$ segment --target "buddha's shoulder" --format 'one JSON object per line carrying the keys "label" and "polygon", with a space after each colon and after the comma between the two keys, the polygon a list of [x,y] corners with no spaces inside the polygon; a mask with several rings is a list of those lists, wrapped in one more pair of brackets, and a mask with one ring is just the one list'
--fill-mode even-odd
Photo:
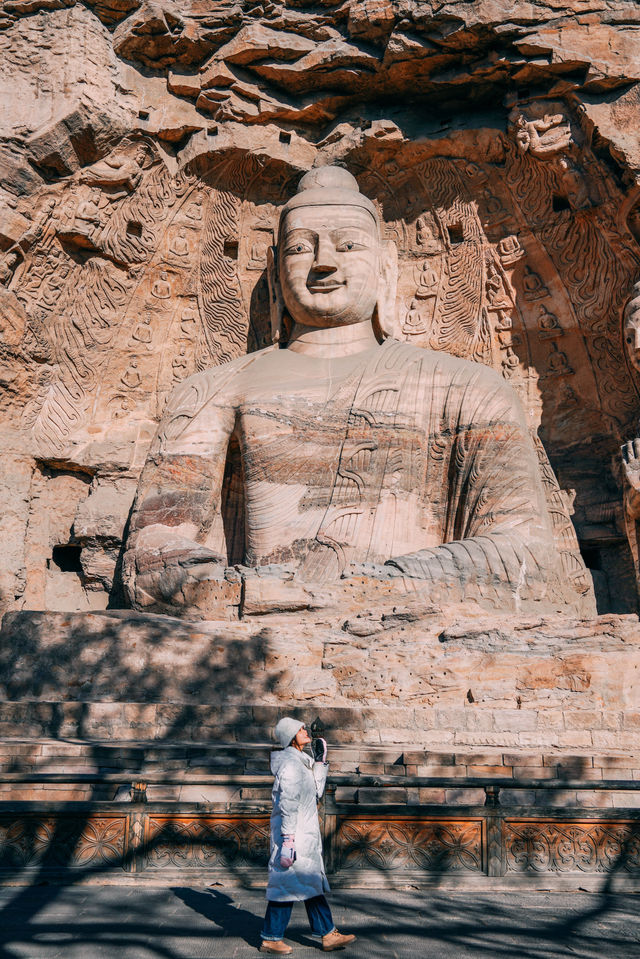
{"label": "buddha's shoulder", "polygon": [[275,347],[270,346],[261,350],[240,356],[228,361],[193,374],[184,380],[174,392],[181,394],[194,391],[199,393],[204,392],[216,391],[228,383],[232,383],[245,372],[256,366],[263,365],[267,359],[274,351]]}
{"label": "buddha's shoulder", "polygon": [[516,395],[514,390],[496,370],[483,364],[458,357],[443,351],[427,349],[404,342],[395,341],[387,341],[389,349],[393,350],[401,361],[408,363],[418,361],[425,372],[463,387],[476,385],[480,389],[496,390],[507,395]]}

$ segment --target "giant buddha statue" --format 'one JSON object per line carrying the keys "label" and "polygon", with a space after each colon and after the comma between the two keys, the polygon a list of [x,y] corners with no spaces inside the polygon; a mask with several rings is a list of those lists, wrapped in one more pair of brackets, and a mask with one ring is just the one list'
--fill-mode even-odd
{"label": "giant buddha statue", "polygon": [[124,562],[124,581],[129,600],[136,609],[189,614],[190,597],[223,579],[233,565],[240,573],[261,568],[304,584],[324,584],[354,577],[366,582],[394,579],[431,599],[478,599],[500,609],[522,608],[523,602],[558,609],[577,602],[577,597],[563,577],[533,443],[517,395],[493,369],[393,339],[397,260],[394,244],[383,240],[376,209],[346,170],[326,166],[306,174],[281,214],[278,238],[269,265],[274,345],[186,379],[172,394],[139,482]]}

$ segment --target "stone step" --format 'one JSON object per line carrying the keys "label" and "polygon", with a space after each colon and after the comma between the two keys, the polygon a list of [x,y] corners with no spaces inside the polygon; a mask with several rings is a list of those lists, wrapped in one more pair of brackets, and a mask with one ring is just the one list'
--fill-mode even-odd
{"label": "stone step", "polygon": [[[270,754],[274,747],[269,743],[219,741],[210,743],[166,742],[136,740],[116,741],[17,737],[0,739],[0,773],[64,773],[72,782],[74,774],[130,773],[134,776],[167,774],[171,776],[234,775],[268,774]],[[487,778],[528,780],[543,779],[640,779],[640,754],[550,751],[483,749],[448,752],[427,749],[341,745],[330,745],[331,772],[335,775],[408,777]]]}
{"label": "stone step", "polygon": [[269,743],[276,720],[287,713],[299,717],[309,724],[318,718],[331,744],[410,751],[418,744],[432,750],[561,751],[571,753],[618,754],[622,743],[629,754],[640,753],[640,710],[572,710],[492,708],[468,703],[464,708],[381,706],[334,707],[319,705],[297,708],[250,704],[241,706],[197,705],[166,703],[19,700],[0,701],[0,737],[44,737],[124,742],[131,740],[196,743],[222,742]]}

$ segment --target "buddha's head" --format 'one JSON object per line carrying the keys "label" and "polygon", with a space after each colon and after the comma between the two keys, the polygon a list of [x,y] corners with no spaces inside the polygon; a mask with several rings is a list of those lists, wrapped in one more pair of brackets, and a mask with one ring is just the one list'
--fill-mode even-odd
{"label": "buddha's head", "polygon": [[336,327],[371,321],[380,339],[394,332],[397,256],[394,244],[382,241],[376,208],[372,202],[359,191],[355,178],[343,168],[327,166],[309,172],[302,177],[297,192],[284,207],[281,214],[277,247],[270,256],[269,271],[272,307],[272,329],[274,340],[285,339],[293,323],[311,327]]}

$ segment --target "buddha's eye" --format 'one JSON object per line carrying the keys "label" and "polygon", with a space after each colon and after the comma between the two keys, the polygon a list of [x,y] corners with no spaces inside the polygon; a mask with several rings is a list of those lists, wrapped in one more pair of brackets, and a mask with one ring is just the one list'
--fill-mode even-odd
{"label": "buddha's eye", "polygon": [[305,242],[300,241],[292,244],[286,249],[286,254],[300,254],[305,253],[312,252],[311,247]]}
{"label": "buddha's eye", "polygon": [[357,242],[353,240],[345,240],[338,244],[337,249],[340,252],[348,252],[362,249],[362,245]]}

